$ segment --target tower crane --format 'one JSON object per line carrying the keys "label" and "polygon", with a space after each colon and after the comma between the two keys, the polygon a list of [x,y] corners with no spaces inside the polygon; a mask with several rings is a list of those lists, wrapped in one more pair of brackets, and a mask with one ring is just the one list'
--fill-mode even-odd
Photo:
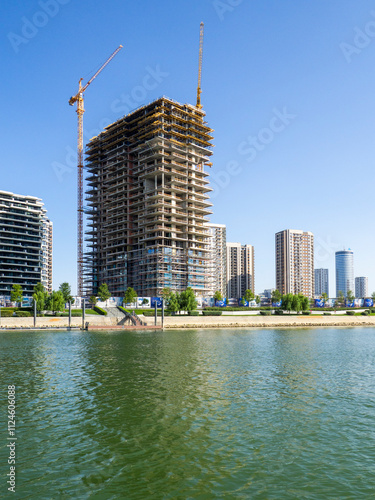
{"label": "tower crane", "polygon": [[202,66],[203,46],[204,24],[202,21],[200,24],[200,33],[199,54],[199,61],[198,76],[197,97],[197,102],[196,106],[199,110],[200,109],[202,108],[200,96],[201,92],[201,78]]}
{"label": "tower crane", "polygon": [[79,81],[78,93],[70,98],[69,103],[72,107],[77,102],[78,131],[77,142],[77,175],[78,179],[77,202],[77,217],[78,221],[77,228],[77,286],[78,296],[82,296],[83,292],[83,125],[84,103],[84,92],[92,82],[107,65],[116,55],[121,50],[122,46],[121,44],[109,57],[83,87],[82,84],[83,77]]}

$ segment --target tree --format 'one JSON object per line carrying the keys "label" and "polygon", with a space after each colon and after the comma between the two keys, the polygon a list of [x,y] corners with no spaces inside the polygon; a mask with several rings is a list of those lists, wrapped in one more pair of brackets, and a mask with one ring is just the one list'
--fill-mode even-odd
{"label": "tree", "polygon": [[179,299],[180,307],[181,310],[190,312],[191,311],[195,310],[197,307],[197,301],[196,301],[194,292],[191,287],[187,287],[186,291],[181,292]]}
{"label": "tree", "polygon": [[343,307],[345,303],[345,298],[343,292],[340,290],[338,293],[338,297],[336,299],[336,303],[339,307]]}
{"label": "tree", "polygon": [[320,299],[324,302],[324,306],[328,300],[328,294],[324,292],[325,293],[322,293],[320,298],[322,298]]}
{"label": "tree", "polygon": [[371,296],[371,297],[375,302],[375,292],[373,292]]}
{"label": "tree", "polygon": [[32,296],[33,299],[36,303],[36,307],[38,312],[42,312],[45,308],[45,304],[48,297],[48,295],[42,283],[38,283],[38,284],[34,286],[34,292]]}
{"label": "tree", "polygon": [[56,312],[65,310],[65,300],[63,295],[61,291],[60,290],[58,291],[52,291],[52,292],[48,297],[46,303],[46,309],[52,311],[56,316]]}
{"label": "tree", "polygon": [[256,295],[255,300],[257,305],[259,306],[259,305],[261,301],[260,296],[258,295]]}
{"label": "tree", "polygon": [[299,295],[292,295],[291,300],[291,309],[295,311],[298,314],[302,307],[301,302],[301,296]]}
{"label": "tree", "polygon": [[289,315],[292,309],[292,299],[293,295],[291,294],[286,294],[281,297],[281,309],[289,312]]}
{"label": "tree", "polygon": [[300,294],[300,302],[302,311],[307,311],[309,309],[310,303],[309,298]]}
{"label": "tree", "polygon": [[100,301],[105,302],[111,297],[111,295],[108,289],[108,287],[106,283],[102,283],[104,284],[101,284],[98,290],[97,295],[99,297]]}
{"label": "tree", "polygon": [[165,287],[160,294],[163,299],[163,300],[168,301],[169,298],[172,292],[170,288]]}
{"label": "tree", "polygon": [[180,306],[178,298],[174,293],[170,293],[167,304],[167,311],[174,313],[179,311],[180,310]]}
{"label": "tree", "polygon": [[243,297],[249,304],[250,307],[250,303],[254,298],[254,294],[251,289],[246,289],[244,293],[244,297]]}
{"label": "tree", "polygon": [[132,304],[135,300],[137,297],[137,293],[132,287],[128,287],[126,291],[125,290],[124,300],[125,304]]}
{"label": "tree", "polygon": [[352,302],[355,298],[353,292],[350,290],[348,290],[347,293],[346,298],[348,302]]}
{"label": "tree", "polygon": [[93,308],[96,306],[97,301],[97,297],[94,295],[90,297],[89,300],[89,301]]}
{"label": "tree", "polygon": [[23,291],[22,286],[18,284],[14,284],[12,287],[11,292],[11,301],[14,302],[21,304],[23,299]]}
{"label": "tree", "polygon": [[62,294],[66,303],[70,301],[73,305],[74,301],[73,297],[71,294],[71,288],[68,282],[62,282],[59,287],[59,292],[60,290]]}
{"label": "tree", "polygon": [[223,298],[222,293],[220,291],[216,291],[213,296],[213,297],[215,300],[216,301],[221,301]]}
{"label": "tree", "polygon": [[149,300],[146,298],[145,297],[142,301],[142,305],[148,305],[149,304]]}
{"label": "tree", "polygon": [[272,303],[276,303],[275,304],[281,301],[282,297],[282,296],[279,290],[278,291],[277,289],[272,291],[271,298]]}

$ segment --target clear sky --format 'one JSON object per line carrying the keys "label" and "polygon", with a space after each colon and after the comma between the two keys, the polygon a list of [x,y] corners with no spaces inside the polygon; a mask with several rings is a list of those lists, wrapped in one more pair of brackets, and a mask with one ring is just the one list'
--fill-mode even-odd
{"label": "clear sky", "polygon": [[67,101],[77,90],[79,77],[87,80],[120,43],[124,48],[86,91],[84,123],[86,140],[131,110],[162,95],[195,104],[200,21],[205,22],[202,86],[202,104],[215,137],[212,176],[214,212],[212,222],[227,224],[227,240],[255,246],[255,280],[257,293],[275,285],[274,234],[286,228],[312,231],[315,236],[315,267],[328,267],[330,271],[330,296],[335,295],[334,252],[346,248],[354,250],[355,276],[368,276],[370,293],[375,290],[374,232],[375,142],[375,0],[195,0],[39,0],[15,0],[3,3],[0,38],[2,61],[0,86],[2,98],[1,129],[1,190],[41,197],[54,224],[54,287],[68,280],[76,290],[76,114]]}

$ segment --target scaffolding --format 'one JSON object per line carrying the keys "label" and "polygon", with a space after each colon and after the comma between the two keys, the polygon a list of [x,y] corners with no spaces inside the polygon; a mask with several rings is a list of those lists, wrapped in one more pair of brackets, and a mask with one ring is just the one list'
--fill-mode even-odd
{"label": "scaffolding", "polygon": [[212,153],[212,130],[204,120],[205,113],[195,106],[178,103],[166,97],[162,97],[111,124],[100,134],[88,143],[86,155],[87,183],[88,187],[86,193],[88,224],[86,235],[87,251],[85,255],[85,290],[87,294],[96,293],[98,286],[105,282],[113,296],[121,296],[128,286],[132,286],[140,296],[157,296],[166,287],[179,291],[189,286],[200,296],[209,293],[209,261],[211,257],[209,242],[210,235],[206,226],[208,215],[212,213],[209,199],[208,173],[204,170]]}

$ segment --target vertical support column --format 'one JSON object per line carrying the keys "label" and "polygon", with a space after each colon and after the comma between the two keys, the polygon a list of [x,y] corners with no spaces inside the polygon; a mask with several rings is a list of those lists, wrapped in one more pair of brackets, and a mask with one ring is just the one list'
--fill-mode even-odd
{"label": "vertical support column", "polygon": [[36,327],[36,323],[37,309],[37,303],[35,299],[34,299],[33,303],[34,309],[33,313],[34,317],[33,320],[33,324],[34,328]]}
{"label": "vertical support column", "polygon": [[164,328],[164,306],[165,308],[164,303],[164,297],[162,300],[162,313],[161,324],[163,330]]}
{"label": "vertical support column", "polygon": [[70,331],[71,328],[71,301],[69,301],[69,320],[68,325]]}
{"label": "vertical support column", "polygon": [[85,328],[85,301],[83,297],[82,301],[83,299],[82,306],[82,330],[86,329]]}
{"label": "vertical support column", "polygon": [[157,326],[157,301],[155,301],[155,326]]}

